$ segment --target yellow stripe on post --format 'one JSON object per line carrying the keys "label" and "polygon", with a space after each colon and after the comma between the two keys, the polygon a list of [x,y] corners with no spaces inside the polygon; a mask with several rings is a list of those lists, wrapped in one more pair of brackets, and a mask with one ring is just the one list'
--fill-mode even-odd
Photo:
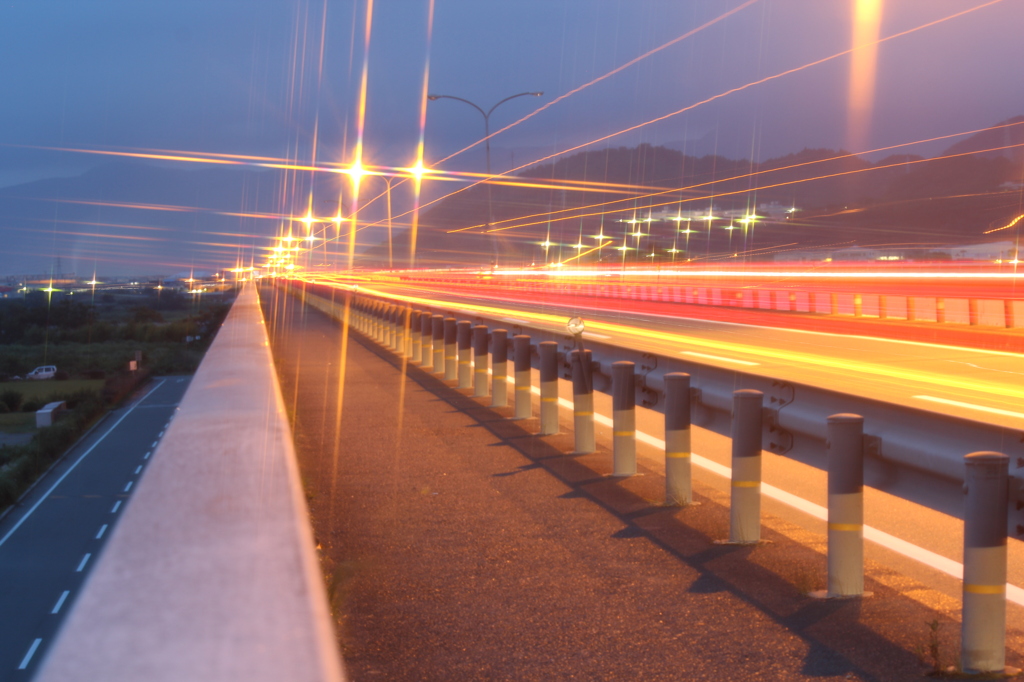
{"label": "yellow stripe on post", "polygon": [[980,585],[964,584],[963,588],[965,592],[976,594],[1000,595],[1005,593],[1005,584],[1001,585]]}
{"label": "yellow stripe on post", "polygon": [[687,452],[666,452],[666,457],[671,458],[690,458],[692,453]]}
{"label": "yellow stripe on post", "polygon": [[747,488],[752,488],[760,486],[760,481],[732,481],[732,487]]}
{"label": "yellow stripe on post", "polygon": [[616,431],[612,434],[617,437],[631,437],[635,435],[635,431]]}
{"label": "yellow stripe on post", "polygon": [[828,523],[828,530],[841,531],[849,531],[851,532],[860,531],[864,528],[862,524],[860,524]]}

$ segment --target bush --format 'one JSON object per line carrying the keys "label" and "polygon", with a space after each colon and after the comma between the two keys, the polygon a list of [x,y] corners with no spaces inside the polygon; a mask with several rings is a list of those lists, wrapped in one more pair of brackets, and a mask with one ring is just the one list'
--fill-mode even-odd
{"label": "bush", "polygon": [[42,400],[36,399],[31,399],[23,402],[21,406],[21,411],[30,413],[35,412],[42,408],[45,404]]}
{"label": "bush", "polygon": [[5,412],[17,412],[22,405],[23,397],[20,392],[12,389],[9,389],[0,394],[0,403],[2,403],[6,409]]}
{"label": "bush", "polygon": [[56,381],[67,381],[70,377],[68,372],[61,370],[55,372],[53,379]]}

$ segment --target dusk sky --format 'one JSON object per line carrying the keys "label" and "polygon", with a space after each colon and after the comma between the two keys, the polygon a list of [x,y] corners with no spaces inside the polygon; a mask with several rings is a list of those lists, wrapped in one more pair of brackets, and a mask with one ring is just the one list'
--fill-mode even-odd
{"label": "dusk sky", "polygon": [[[1024,113],[1019,71],[1024,59],[1024,2],[1017,0],[888,0],[880,3],[879,39],[875,63],[846,54],[809,66],[851,48],[856,0],[418,0],[375,0],[370,24],[363,164],[404,168],[415,162],[425,73],[429,92],[468,98],[486,109],[507,95],[543,90],[541,98],[523,97],[503,104],[492,117],[492,132],[688,33],[687,37],[569,96],[491,140],[493,169],[501,171],[639,126],[590,147],[666,144],[691,153],[763,160],[809,147],[845,148],[855,152],[978,129]],[[316,132],[316,163],[349,163],[355,155],[368,0],[147,0],[14,0],[0,4],[0,86],[5,95],[0,117],[0,189],[44,178],[75,176],[112,158],[43,148],[248,155],[281,158],[307,166],[313,159]],[[427,104],[424,163],[428,165],[482,138],[483,117],[461,102],[441,100]],[[150,264],[142,252],[121,253],[116,238],[104,247],[109,269],[169,270],[187,258],[167,258],[167,247],[154,246]],[[46,271],[66,236],[0,260],[0,274]],[[303,214],[307,200],[289,192],[284,172],[275,172],[277,212]],[[438,166],[449,171],[482,171],[482,144]],[[11,253],[28,230],[0,214],[0,230]],[[280,229],[280,219],[235,224],[261,238]],[[189,253],[190,262],[213,267],[226,251],[198,248]],[[851,116],[851,72],[868,77],[857,98],[864,117]],[[688,106],[792,69],[798,70],[668,117]],[[905,148],[900,153],[935,154],[956,139]],[[395,196],[396,210],[412,205],[402,189]],[[134,215],[130,222],[143,226],[155,216]],[[174,167],[200,167],[199,163],[175,162]],[[427,186],[428,198],[442,190]]]}

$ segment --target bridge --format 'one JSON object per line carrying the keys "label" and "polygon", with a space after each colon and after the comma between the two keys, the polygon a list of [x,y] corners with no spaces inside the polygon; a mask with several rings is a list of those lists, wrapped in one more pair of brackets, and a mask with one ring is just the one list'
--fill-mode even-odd
{"label": "bridge", "polygon": [[[399,677],[515,674],[513,671],[638,675],[643,670],[655,678],[679,666],[721,675],[723,671],[772,669],[792,680],[804,675],[899,679],[921,668],[922,644],[939,647],[934,665],[976,664],[993,670],[1019,661],[1017,641],[1024,597],[1015,472],[1023,454],[1019,414],[1007,408],[1019,391],[1012,381],[1016,353],[687,319],[664,323],[661,310],[601,311],[601,292],[550,292],[550,298],[435,276],[428,285],[388,275],[376,282],[318,284],[296,280],[261,289],[246,284],[54,641],[33,641],[38,679],[342,679],[335,636],[339,627],[356,678],[383,672]],[[972,474],[964,456],[978,451],[1004,452],[994,484]],[[670,651],[678,636],[719,631],[715,655]],[[670,300],[678,293],[663,287],[661,306],[710,305],[716,294],[704,288],[707,303]],[[859,463],[860,475],[843,483],[837,450]],[[637,300],[657,302],[658,287],[632,283]],[[989,487],[983,501],[965,504],[963,488]],[[567,315],[587,310],[582,328],[566,329]],[[742,643],[725,633],[758,621]],[[638,628],[658,644],[636,651]],[[779,649],[747,661],[767,640]],[[567,651],[589,651],[587,660],[563,659]],[[499,629],[490,615],[512,608]],[[431,599],[401,583],[439,594]],[[956,659],[959,642],[975,642]],[[559,631],[569,644],[547,642]]]}

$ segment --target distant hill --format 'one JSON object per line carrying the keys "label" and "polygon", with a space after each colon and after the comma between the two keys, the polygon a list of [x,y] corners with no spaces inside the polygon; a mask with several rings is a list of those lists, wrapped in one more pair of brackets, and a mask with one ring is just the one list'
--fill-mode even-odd
{"label": "distant hill", "polygon": [[[984,232],[1005,225],[1021,212],[1024,151],[1024,122],[1023,115],[961,140],[933,160],[911,155],[893,155],[874,163],[838,150],[810,149],[756,164],[717,156],[687,156],[678,150],[648,145],[583,152],[525,170],[516,176],[528,187],[491,186],[490,199],[494,228],[514,228],[488,233],[488,190],[480,185],[443,200],[421,216],[417,244],[419,265],[458,263],[487,264],[496,258],[500,264],[525,264],[564,260],[578,253],[570,244],[597,244],[588,236],[602,232],[624,243],[623,235],[636,228],[620,221],[661,211],[742,212],[768,203],[801,209],[787,218],[776,215],[757,222],[752,234],[726,230],[727,221],[714,222],[710,235],[702,222],[688,240],[675,232],[673,223],[652,223],[650,236],[624,242],[665,259],[665,248],[688,248],[691,257],[749,250],[804,248],[842,243],[939,245],[1008,238],[1006,232],[987,237]],[[605,183],[586,186],[586,191],[550,187],[574,182]],[[408,238],[396,240],[396,253],[408,253]],[[379,262],[380,249],[368,251],[365,260]],[[603,256],[611,261],[622,256],[610,248]],[[544,250],[545,240],[562,245]]]}

